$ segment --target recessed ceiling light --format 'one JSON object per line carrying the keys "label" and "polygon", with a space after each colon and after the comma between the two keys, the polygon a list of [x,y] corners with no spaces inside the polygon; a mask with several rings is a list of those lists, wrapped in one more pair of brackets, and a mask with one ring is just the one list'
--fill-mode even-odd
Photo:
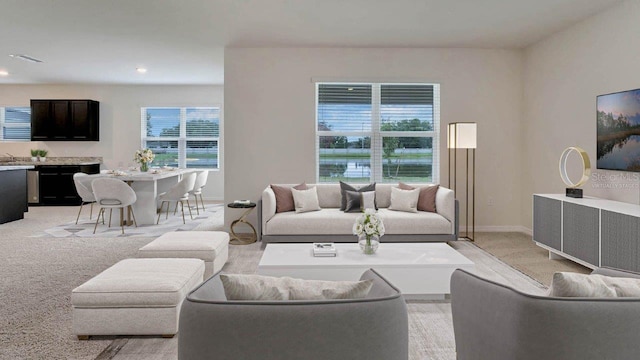
{"label": "recessed ceiling light", "polygon": [[8,76],[9,74],[9,72],[4,70],[0,70],[0,76]]}
{"label": "recessed ceiling light", "polygon": [[147,69],[145,68],[140,67],[136,68],[136,71],[139,73],[143,74],[147,72]]}
{"label": "recessed ceiling light", "polygon": [[22,54],[11,54],[10,57],[19,59],[30,62],[37,63],[42,63],[43,61],[38,59],[31,56],[26,55]]}

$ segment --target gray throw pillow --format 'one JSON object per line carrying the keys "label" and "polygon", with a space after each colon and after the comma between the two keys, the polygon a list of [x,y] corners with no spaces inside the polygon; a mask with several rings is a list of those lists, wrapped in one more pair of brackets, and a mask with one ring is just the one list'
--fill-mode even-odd
{"label": "gray throw pillow", "polygon": [[373,191],[364,192],[352,191],[346,191],[347,203],[344,212],[361,212],[369,208],[376,209],[375,204],[375,192]]}
{"label": "gray throw pillow", "polygon": [[630,278],[610,277],[596,274],[592,275],[566,272],[556,272],[553,276],[552,283],[549,292],[549,296],[560,297],[640,297],[640,279]]}
{"label": "gray throw pillow", "polygon": [[[375,187],[376,183],[375,182],[362,187],[358,189],[348,184],[341,181],[340,180],[341,196],[342,196],[340,210],[344,211],[346,208],[347,201],[346,196],[346,191],[351,191],[364,192],[375,191]],[[375,204],[375,208],[377,209],[377,204]]]}
{"label": "gray throw pillow", "polygon": [[221,274],[220,277],[228,300],[315,300],[338,299],[360,299],[366,297],[372,286],[374,280],[352,281],[334,281],[306,280],[287,277],[273,277],[257,275]]}

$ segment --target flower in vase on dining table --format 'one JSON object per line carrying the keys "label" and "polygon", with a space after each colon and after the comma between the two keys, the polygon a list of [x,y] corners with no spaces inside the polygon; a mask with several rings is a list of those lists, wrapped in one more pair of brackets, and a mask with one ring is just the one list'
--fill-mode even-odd
{"label": "flower in vase on dining table", "polygon": [[374,209],[365,209],[363,214],[357,218],[353,226],[353,234],[358,236],[359,238],[363,238],[363,244],[360,246],[367,246],[363,250],[366,254],[374,253],[377,248],[377,242],[374,238],[378,239],[385,234],[385,228],[381,218]]}
{"label": "flower in vase on dining table", "polygon": [[134,159],[136,162],[140,164],[140,170],[144,172],[148,171],[149,165],[153,160],[154,160],[155,156],[151,150],[152,149],[142,149],[136,151]]}

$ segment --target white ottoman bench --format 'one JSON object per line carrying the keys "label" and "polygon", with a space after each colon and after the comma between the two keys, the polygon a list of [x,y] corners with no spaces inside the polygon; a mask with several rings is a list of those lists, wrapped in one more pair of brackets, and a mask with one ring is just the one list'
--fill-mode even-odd
{"label": "white ottoman bench", "polygon": [[87,339],[91,335],[161,335],[165,337],[171,337],[177,333],[180,308],[187,294],[196,286],[201,283],[204,271],[204,262],[198,259],[125,259],[112,266],[72,291],[71,300],[73,308],[73,332],[80,340]]}
{"label": "white ottoman bench", "polygon": [[203,280],[205,280],[221,270],[228,258],[229,234],[221,231],[181,231],[177,232],[167,232],[138,250],[138,257],[143,258],[196,258],[205,261],[205,271]]}

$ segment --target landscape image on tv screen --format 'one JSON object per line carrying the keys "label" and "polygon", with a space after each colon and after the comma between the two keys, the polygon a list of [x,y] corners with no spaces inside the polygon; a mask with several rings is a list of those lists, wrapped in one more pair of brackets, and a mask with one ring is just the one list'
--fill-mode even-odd
{"label": "landscape image on tv screen", "polygon": [[640,172],[640,89],[597,96],[597,169],[618,170]]}

